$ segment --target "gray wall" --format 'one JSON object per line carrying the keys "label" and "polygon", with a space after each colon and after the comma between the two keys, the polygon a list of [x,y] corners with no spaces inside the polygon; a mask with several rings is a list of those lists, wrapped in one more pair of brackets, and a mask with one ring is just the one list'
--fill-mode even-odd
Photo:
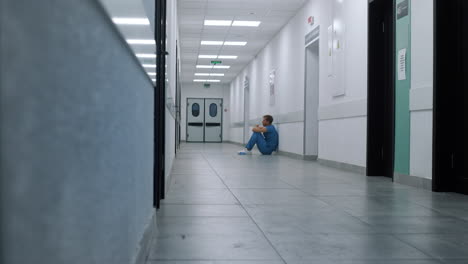
{"label": "gray wall", "polygon": [[153,214],[152,203],[152,181],[153,89],[150,81],[109,19],[95,0],[0,0],[0,147],[0,201],[1,247],[0,264],[36,263],[41,264],[126,264],[131,262],[148,221]]}

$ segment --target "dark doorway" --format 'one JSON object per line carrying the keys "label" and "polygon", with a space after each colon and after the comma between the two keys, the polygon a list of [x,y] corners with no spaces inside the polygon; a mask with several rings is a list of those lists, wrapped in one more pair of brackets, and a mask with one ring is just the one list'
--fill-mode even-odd
{"label": "dark doorway", "polygon": [[433,190],[443,192],[455,192],[468,194],[468,175],[467,167],[468,163],[466,155],[467,143],[467,106],[468,72],[467,67],[468,61],[467,50],[468,23],[467,19],[468,9],[468,0],[435,0],[435,44],[434,91],[434,121]]}
{"label": "dark doorway", "polygon": [[154,191],[153,204],[155,208],[160,208],[160,201],[165,197],[165,135],[166,93],[166,83],[165,79],[166,59],[167,54],[166,49],[166,0],[155,0],[155,30],[156,52],[157,58],[156,62],[157,66],[156,73],[156,83],[154,97],[154,169],[154,175],[153,186]]}
{"label": "dark doorway", "polygon": [[369,36],[368,63],[368,125],[367,148],[367,176],[383,176],[393,178],[394,154],[394,72],[394,37],[393,0],[374,0],[369,3],[369,19],[368,32]]}

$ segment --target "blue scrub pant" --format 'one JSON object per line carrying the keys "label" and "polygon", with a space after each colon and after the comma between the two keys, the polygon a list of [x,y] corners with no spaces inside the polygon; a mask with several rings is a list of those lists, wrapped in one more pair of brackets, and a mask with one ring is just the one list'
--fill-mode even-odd
{"label": "blue scrub pant", "polygon": [[254,132],[247,145],[246,144],[246,149],[251,150],[253,149],[256,144],[260,152],[264,155],[271,155],[274,150],[268,147],[265,139],[262,133],[256,132]]}

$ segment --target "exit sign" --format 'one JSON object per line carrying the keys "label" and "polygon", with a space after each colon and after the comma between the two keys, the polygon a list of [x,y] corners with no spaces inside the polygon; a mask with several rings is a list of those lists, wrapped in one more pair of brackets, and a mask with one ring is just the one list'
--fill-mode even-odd
{"label": "exit sign", "polygon": [[217,65],[218,64],[222,64],[222,61],[211,61],[211,64]]}

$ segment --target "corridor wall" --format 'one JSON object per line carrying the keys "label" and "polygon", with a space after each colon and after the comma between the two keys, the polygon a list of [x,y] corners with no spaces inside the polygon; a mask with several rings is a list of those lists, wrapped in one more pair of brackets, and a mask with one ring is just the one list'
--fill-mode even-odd
{"label": "corridor wall", "polygon": [[154,214],[152,203],[153,153],[153,84],[114,25],[97,1],[93,0],[74,1],[70,0],[53,1],[1,0],[0,5],[0,173],[0,264],[34,263],[43,264],[71,264],[134,263],[143,234]]}

